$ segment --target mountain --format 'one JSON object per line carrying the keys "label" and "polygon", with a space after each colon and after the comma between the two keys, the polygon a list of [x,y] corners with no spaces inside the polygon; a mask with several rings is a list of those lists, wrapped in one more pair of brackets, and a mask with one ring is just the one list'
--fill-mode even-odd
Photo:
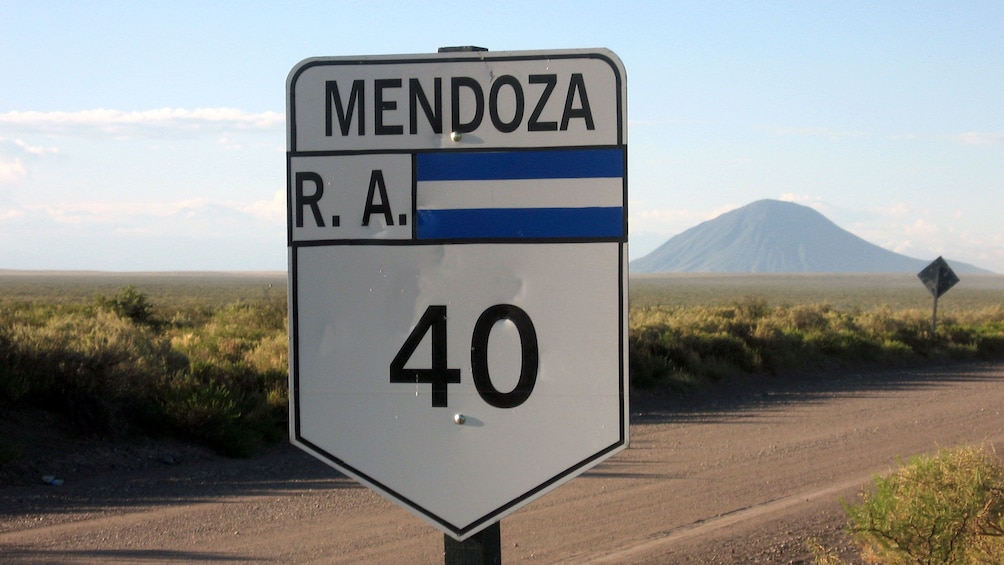
{"label": "mountain", "polygon": [[[630,263],[631,273],[680,272],[790,273],[838,273],[919,272],[933,260],[916,259],[881,248],[841,228],[812,208],[789,202],[773,200],[760,200],[702,223],[675,236],[647,255]],[[989,274],[991,272],[963,263],[949,261],[953,269],[960,274]]]}

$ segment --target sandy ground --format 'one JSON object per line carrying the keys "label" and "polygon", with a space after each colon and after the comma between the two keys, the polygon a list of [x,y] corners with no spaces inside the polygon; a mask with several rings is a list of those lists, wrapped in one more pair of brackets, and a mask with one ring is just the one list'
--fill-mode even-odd
{"label": "sandy ground", "polygon": [[[948,446],[987,442],[1004,449],[1004,364],[912,370],[828,373],[780,378],[764,377],[726,383],[693,395],[632,395],[631,448],[502,520],[502,556],[505,563],[782,564],[812,563],[805,541],[814,538],[851,556],[840,500],[853,500],[874,474],[895,468],[898,459]],[[14,563],[443,563],[443,535],[419,519],[287,445],[247,460],[226,460],[189,445],[163,443],[69,446],[57,455],[41,456],[4,479],[15,484],[0,487],[0,562]],[[43,472],[64,481],[58,486],[42,484]]]}

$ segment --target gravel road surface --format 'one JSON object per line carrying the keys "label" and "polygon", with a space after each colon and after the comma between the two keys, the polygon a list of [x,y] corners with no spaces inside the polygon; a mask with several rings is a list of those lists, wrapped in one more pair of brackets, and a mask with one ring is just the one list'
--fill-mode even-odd
{"label": "gravel road surface", "polygon": [[[631,448],[501,521],[503,563],[811,564],[805,541],[811,537],[851,555],[842,531],[845,522],[839,501],[853,500],[874,474],[891,470],[903,458],[953,445],[991,443],[1004,453],[1004,364],[980,364],[927,369],[826,373],[781,378],[764,376],[723,383],[689,396],[638,394],[632,396]],[[37,461],[0,490],[0,561],[13,564],[62,563],[443,563],[443,535],[410,514],[287,445],[248,460],[227,460],[190,446],[162,442],[153,444],[69,446],[61,454]],[[59,485],[42,484],[42,472],[64,482]]]}

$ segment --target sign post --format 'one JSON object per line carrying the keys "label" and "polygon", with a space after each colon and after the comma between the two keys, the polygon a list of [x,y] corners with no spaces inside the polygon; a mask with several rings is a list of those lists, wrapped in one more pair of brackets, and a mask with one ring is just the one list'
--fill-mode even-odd
{"label": "sign post", "polygon": [[951,288],[960,280],[945,260],[940,256],[920,272],[918,276],[931,293],[933,297],[932,328],[932,336],[936,336],[937,328],[937,313],[938,299]]}
{"label": "sign post", "polygon": [[476,534],[461,541],[456,540],[448,534],[444,534],[444,565],[501,565],[501,545],[500,522],[495,522]]}
{"label": "sign post", "polygon": [[307,59],[293,68],[287,81],[287,185],[290,310],[290,436],[293,444],[382,494],[460,542],[497,526],[501,518],[625,448],[628,442],[627,307],[628,299],[626,93],[624,67],[612,52],[600,50],[512,52],[451,52],[423,55]]}

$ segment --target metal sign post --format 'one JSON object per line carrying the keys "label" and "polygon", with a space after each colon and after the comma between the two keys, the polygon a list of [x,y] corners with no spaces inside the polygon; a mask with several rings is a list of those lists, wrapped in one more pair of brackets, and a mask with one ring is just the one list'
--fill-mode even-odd
{"label": "metal sign post", "polygon": [[[290,435],[292,443],[414,513],[460,543],[497,528],[501,518],[625,448],[628,442],[627,319],[628,308],[626,90],[624,69],[616,55],[604,49],[514,52],[462,50],[434,54],[306,59],[293,68],[287,81],[287,190],[290,309]],[[482,547],[499,544],[480,537]]]}
{"label": "metal sign post", "polygon": [[457,540],[448,534],[444,534],[444,559],[445,565],[501,565],[501,546],[500,523],[496,522],[474,535],[462,541]]}

